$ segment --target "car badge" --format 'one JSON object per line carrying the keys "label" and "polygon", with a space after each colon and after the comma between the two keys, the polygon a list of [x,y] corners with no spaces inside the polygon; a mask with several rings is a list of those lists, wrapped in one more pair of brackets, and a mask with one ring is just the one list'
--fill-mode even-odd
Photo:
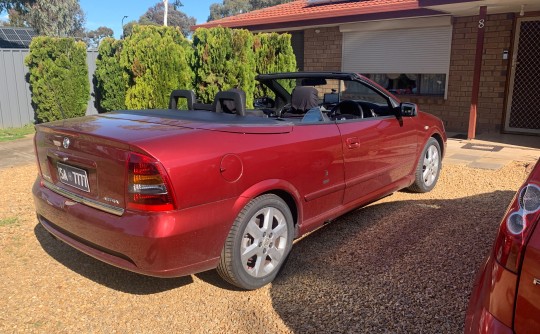
{"label": "car badge", "polygon": [[70,143],[70,139],[66,137],[67,138],[64,138],[63,142],[63,146],[66,150],[69,147]]}

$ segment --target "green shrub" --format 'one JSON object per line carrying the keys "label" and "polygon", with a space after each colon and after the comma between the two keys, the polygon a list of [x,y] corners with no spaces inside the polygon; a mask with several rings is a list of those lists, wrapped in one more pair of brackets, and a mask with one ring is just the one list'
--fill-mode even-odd
{"label": "green shrub", "polygon": [[86,111],[90,92],[86,59],[86,45],[82,42],[76,42],[71,38],[36,37],[31,41],[30,52],[25,61],[30,73],[30,87],[32,94],[32,100],[35,112],[36,122],[45,122],[74,117],[84,116]]}
{"label": "green shrub", "polygon": [[116,40],[113,38],[105,38],[100,43],[98,51],[98,56],[96,60],[96,69],[94,75],[94,84],[97,104],[99,112],[103,112],[126,109],[125,101],[127,85],[120,63],[120,55],[122,48],[122,40]]}
{"label": "green shrub", "polygon": [[167,108],[170,94],[174,89],[191,89],[193,78],[193,71],[189,65],[193,54],[191,44],[182,35],[179,28],[175,27],[145,26],[135,25],[133,29],[133,33],[124,41],[120,57],[120,64],[122,68],[125,82],[127,88],[125,102],[126,107],[132,109],[144,109]]}
{"label": "green shrub", "polygon": [[195,88],[197,96],[205,103],[211,103],[217,92],[235,88],[243,89],[246,94],[246,104],[248,108],[253,108],[253,96],[255,85],[255,58],[253,48],[253,36],[249,31],[245,30],[218,27],[209,29],[201,28],[197,29],[193,35],[193,44],[195,51],[192,65],[195,72]]}
{"label": "green shrub", "polygon": [[[256,74],[267,74],[285,72],[292,72],[296,71],[296,60],[291,43],[291,34],[266,33],[259,33],[254,36],[254,46],[256,65]],[[257,85],[254,92],[255,97],[260,97],[267,96],[274,97],[272,92],[265,86]],[[292,80],[285,80],[281,82],[289,92],[293,89],[294,83]]]}

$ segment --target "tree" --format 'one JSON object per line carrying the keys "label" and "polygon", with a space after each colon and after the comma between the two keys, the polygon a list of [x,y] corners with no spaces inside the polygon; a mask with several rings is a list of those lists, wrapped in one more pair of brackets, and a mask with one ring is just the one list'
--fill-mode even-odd
{"label": "tree", "polygon": [[90,47],[97,48],[99,45],[101,40],[107,37],[113,37],[114,33],[112,29],[107,27],[102,26],[94,30],[88,31],[86,35],[87,45]]}
{"label": "tree", "polygon": [[251,11],[273,6],[289,2],[292,0],[223,0],[223,4],[215,3],[210,6],[210,14],[207,21],[215,20]]}
{"label": "tree", "polygon": [[3,22],[3,26],[24,27],[28,26],[26,19],[26,15],[28,14],[29,8],[35,1],[33,0],[0,0],[0,13],[3,11],[7,11],[9,19],[9,22]]}
{"label": "tree", "polygon": [[120,57],[120,61],[127,89],[125,96],[125,104],[128,109],[163,109],[168,107],[169,97],[172,91],[176,89],[192,89],[193,71],[190,66],[190,62],[193,56],[193,50],[191,44],[182,35],[179,27],[170,27],[135,25],[132,34],[123,41]]}
{"label": "tree", "polygon": [[6,10],[14,9],[18,11],[23,11],[28,8],[28,6],[33,4],[35,2],[32,0],[0,0],[0,12]]}
{"label": "tree", "polygon": [[27,26],[26,21],[26,14],[22,12],[15,9],[10,9],[8,10],[9,20],[9,24],[7,25],[14,27],[25,27]]}
{"label": "tree", "polygon": [[120,64],[120,56],[123,44],[123,40],[116,40],[113,38],[105,37],[99,45],[98,56],[96,62],[96,68],[93,81],[95,89],[97,106],[99,112],[104,112],[125,109],[125,99],[127,87],[127,78],[124,74],[123,69]]}
{"label": "tree", "polygon": [[[255,55],[256,73],[261,74],[285,72],[291,72],[296,71],[296,58],[291,43],[291,34],[279,34],[274,32],[272,33],[259,33],[254,36],[254,49]],[[265,96],[274,97],[274,93],[266,86],[257,83],[255,90],[254,97],[261,97]],[[295,82],[291,80],[284,80],[280,83],[287,91],[292,91]]]}
{"label": "tree", "polygon": [[137,21],[133,20],[128,22],[123,26],[123,30],[121,38],[124,39],[128,37],[132,34],[133,28],[134,26],[138,24]]}
{"label": "tree", "polygon": [[255,71],[256,67],[253,46],[253,35],[248,30],[217,27],[208,29],[204,28],[197,29],[193,36],[193,46],[195,50],[192,66],[195,71],[195,88],[197,96],[204,103],[212,103],[217,92],[235,88],[242,89],[246,94],[246,106],[251,109],[253,105],[253,94],[255,87]]}
{"label": "tree", "polygon": [[[172,26],[179,27],[181,31],[184,36],[189,36],[191,33],[190,27],[196,24],[196,18],[187,16],[184,12],[177,10],[177,6],[181,6],[180,2],[176,1],[175,3],[168,5],[168,26]],[[140,17],[139,22],[142,25],[163,25],[164,21],[164,10],[165,8],[163,2],[160,2],[155,5],[151,7]]]}
{"label": "tree", "polygon": [[238,14],[248,12],[250,11],[252,7],[249,0],[224,0],[222,4],[215,3],[210,6],[210,14],[207,21],[211,21]]}
{"label": "tree", "polygon": [[32,39],[29,55],[24,60],[29,69],[29,81],[32,94],[32,101],[35,111],[37,122],[46,122],[80,116],[84,116],[90,96],[90,92],[88,76],[88,67],[86,61],[86,45],[82,42],[77,42],[72,38],[56,38],[40,36]]}
{"label": "tree", "polygon": [[78,0],[36,0],[29,8],[27,18],[29,24],[38,34],[42,35],[58,37],[80,37],[84,36],[84,27],[85,16],[79,4]]}

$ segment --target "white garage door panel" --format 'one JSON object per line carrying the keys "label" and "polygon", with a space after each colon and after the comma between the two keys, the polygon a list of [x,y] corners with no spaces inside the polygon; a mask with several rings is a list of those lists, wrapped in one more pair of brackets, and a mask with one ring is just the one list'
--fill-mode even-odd
{"label": "white garage door panel", "polygon": [[343,59],[342,66],[344,72],[372,73],[400,73],[425,74],[448,73],[449,66],[452,31],[451,26],[439,26],[441,27],[420,28],[393,30],[343,32]]}

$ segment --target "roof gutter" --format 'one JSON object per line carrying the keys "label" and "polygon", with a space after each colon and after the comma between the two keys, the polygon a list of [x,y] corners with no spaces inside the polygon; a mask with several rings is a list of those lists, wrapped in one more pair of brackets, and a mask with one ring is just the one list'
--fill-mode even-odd
{"label": "roof gutter", "polygon": [[232,28],[241,28],[253,31],[265,31],[269,30],[274,31],[277,29],[283,30],[289,28],[298,29],[313,26],[319,27],[324,25],[329,26],[347,23],[405,18],[447,15],[446,13],[430,9],[422,8],[415,8],[413,9],[404,9],[396,11],[388,11],[373,13],[360,13],[351,15],[350,10],[346,13],[350,15],[338,16],[333,16],[329,17],[327,13],[321,17],[315,16],[311,16],[307,20],[305,15],[295,15],[279,17],[266,20],[256,19],[230,21],[222,22],[214,21],[190,27],[193,31],[199,28],[208,28],[220,26]]}

